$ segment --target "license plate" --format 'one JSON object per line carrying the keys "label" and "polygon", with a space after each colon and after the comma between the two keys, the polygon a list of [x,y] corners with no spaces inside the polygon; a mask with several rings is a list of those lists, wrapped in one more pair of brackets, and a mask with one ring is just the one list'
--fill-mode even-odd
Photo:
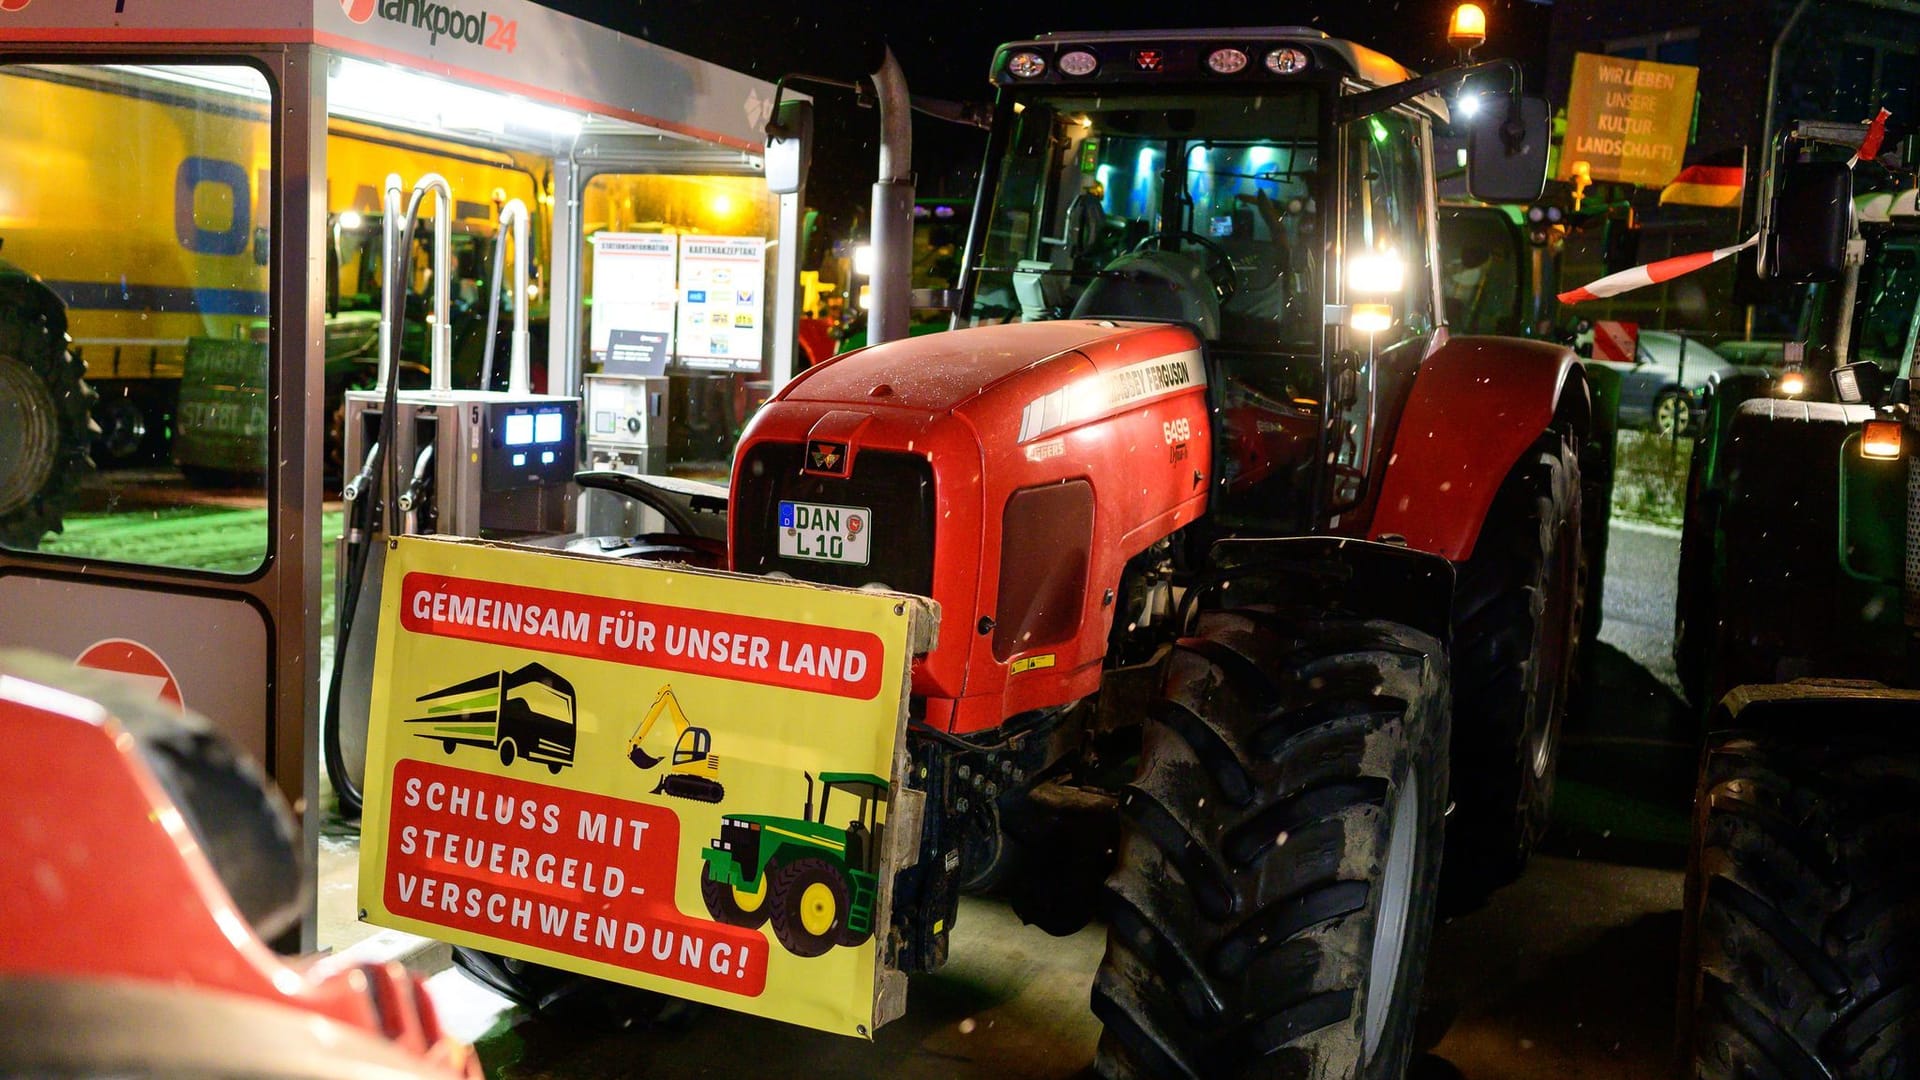
{"label": "license plate", "polygon": [[779,518],[778,554],[783,557],[866,566],[869,562],[872,514],[869,508],[782,501],[778,507]]}

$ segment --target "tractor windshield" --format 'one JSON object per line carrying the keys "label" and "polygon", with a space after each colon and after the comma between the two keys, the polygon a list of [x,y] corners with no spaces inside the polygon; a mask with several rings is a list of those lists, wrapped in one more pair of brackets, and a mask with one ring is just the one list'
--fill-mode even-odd
{"label": "tractor windshield", "polygon": [[1307,87],[1253,95],[1215,96],[1152,94],[1036,95],[1015,103],[983,238],[973,258],[970,305],[963,318],[972,324],[1093,316],[1164,318],[1193,323],[1207,337],[1240,351],[1319,352],[1321,331],[1319,95]]}
{"label": "tractor windshield", "polygon": [[1869,256],[1861,269],[1858,293],[1854,311],[1853,339],[1858,354],[1852,359],[1873,361],[1887,373],[1907,377],[1906,363],[1912,352],[1911,334],[1920,293],[1920,234],[1896,233],[1869,238]]}

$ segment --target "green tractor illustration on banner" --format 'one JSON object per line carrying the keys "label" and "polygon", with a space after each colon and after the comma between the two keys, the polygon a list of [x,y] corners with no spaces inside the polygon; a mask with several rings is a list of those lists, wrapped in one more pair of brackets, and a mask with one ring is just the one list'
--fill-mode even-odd
{"label": "green tractor illustration on banner", "polygon": [[[700,888],[710,915],[719,922],[756,929],[770,921],[779,944],[798,957],[820,956],[835,946],[858,946],[872,935],[878,892],[877,876],[884,825],[876,819],[888,792],[888,781],[869,773],[822,773],[818,811],[814,807],[814,776],[807,774],[807,799],[801,820],[771,815],[731,815],[722,818],[720,836],[700,853],[706,865]],[[837,791],[854,801],[852,816],[845,827],[828,824],[829,805]]]}
{"label": "green tractor illustration on banner", "polygon": [[[719,758],[711,752],[711,733],[705,728],[691,724],[669,685],[663,685],[651,706],[630,739],[628,757],[635,766],[643,770],[652,770],[665,759],[665,754],[650,753],[647,748],[653,731],[663,715],[672,717],[671,765],[651,792],[717,804],[724,796],[724,789],[718,780]],[[655,747],[666,752],[665,744]]]}

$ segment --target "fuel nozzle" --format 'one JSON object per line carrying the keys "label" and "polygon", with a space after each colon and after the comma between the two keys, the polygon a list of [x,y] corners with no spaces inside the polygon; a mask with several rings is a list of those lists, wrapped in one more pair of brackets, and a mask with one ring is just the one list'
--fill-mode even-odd
{"label": "fuel nozzle", "polygon": [[420,502],[431,482],[434,448],[431,443],[419,450],[409,483],[400,496],[397,503],[399,510],[405,513],[412,513]]}
{"label": "fuel nozzle", "polygon": [[350,504],[354,502],[369,489],[374,479],[374,471],[377,467],[381,452],[381,443],[376,440],[371,444],[360,472],[343,486],[341,493],[343,501]]}

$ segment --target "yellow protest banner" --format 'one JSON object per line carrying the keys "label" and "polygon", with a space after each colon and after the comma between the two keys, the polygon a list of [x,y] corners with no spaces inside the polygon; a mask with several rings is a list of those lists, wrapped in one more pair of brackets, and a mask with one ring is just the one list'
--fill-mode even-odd
{"label": "yellow protest banner", "polygon": [[407,537],[392,542],[385,574],[368,746],[359,899],[367,922],[832,1032],[867,1038],[903,1004],[899,984],[875,944],[885,940],[894,870],[918,847],[917,829],[889,830],[903,793],[904,733],[911,658],[930,647],[938,615],[923,599],[452,540]]}
{"label": "yellow protest banner", "polygon": [[1698,72],[1694,67],[1577,52],[1567,107],[1567,129],[1559,157],[1558,178],[1571,179],[1582,162],[1589,168],[1591,180],[1664,187],[1680,172],[1692,124]]}

